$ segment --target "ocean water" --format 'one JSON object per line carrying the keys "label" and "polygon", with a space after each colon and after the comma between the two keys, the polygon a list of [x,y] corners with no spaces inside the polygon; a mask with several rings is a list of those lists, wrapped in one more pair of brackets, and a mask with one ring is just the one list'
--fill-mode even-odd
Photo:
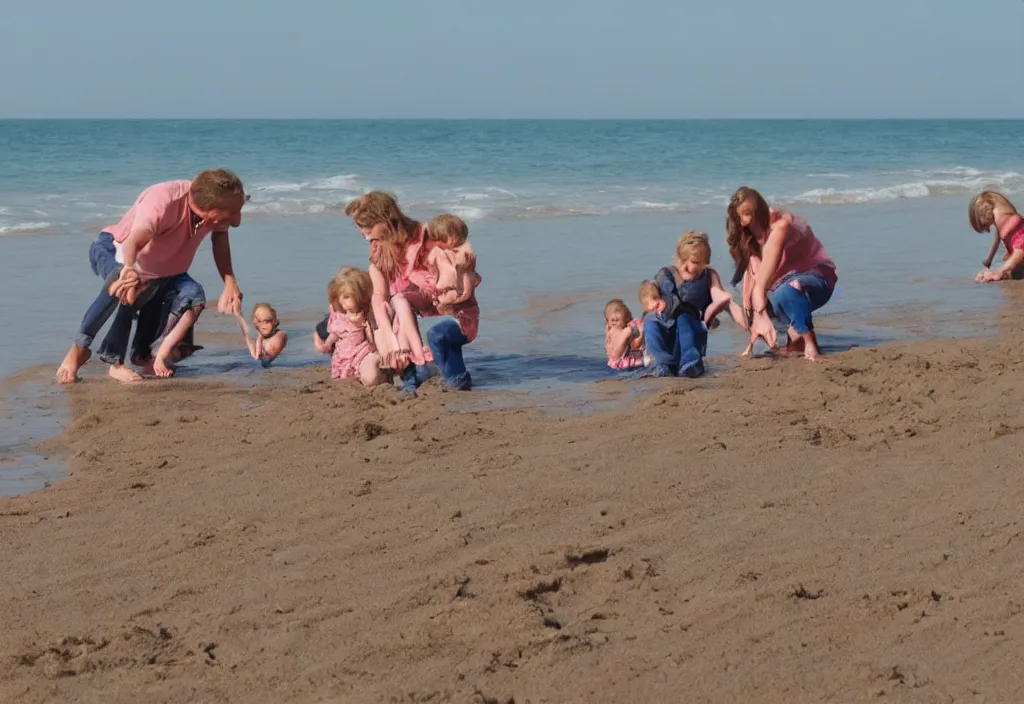
{"label": "ocean water", "polygon": [[[990,240],[968,228],[965,206],[973,193],[995,187],[1013,197],[1024,192],[1024,121],[0,121],[0,283],[6,335],[0,336],[0,377],[34,365],[57,366],[100,283],[88,268],[87,247],[102,227],[116,221],[144,187],[163,180],[191,177],[199,169],[222,165],[238,172],[252,195],[242,226],[231,234],[235,267],[248,304],[265,299],[276,306],[292,339],[281,366],[318,362],[309,340],[311,327],[326,308],[325,284],[342,264],[366,265],[366,244],[342,212],[350,198],[377,187],[391,190],[414,218],[454,211],[469,222],[484,282],[479,291],[483,314],[480,338],[466,351],[476,382],[482,387],[556,391],[605,377],[602,308],[615,295],[635,306],[637,283],[670,261],[676,237],[688,227],[710,232],[714,265],[727,277],[732,268],[724,244],[724,204],[738,185],[753,185],[771,201],[807,217],[839,266],[840,284],[832,301],[816,318],[826,351],[920,337],[985,334],[990,315],[1005,304],[1005,288],[972,283]],[[196,333],[204,349],[182,374],[266,374],[245,358],[235,324],[212,310],[204,314]],[[744,345],[743,336],[726,321],[709,342],[713,370],[729,365]],[[221,290],[208,245],[203,244],[192,270],[213,299]]]}
{"label": "ocean water", "polygon": [[525,121],[96,121],[74,121],[0,121],[0,234],[90,233],[120,214],[143,186],[166,179],[186,177],[212,165],[228,165],[241,175],[254,195],[247,216],[283,220],[299,228],[300,218],[341,211],[349,198],[375,186],[392,189],[410,210],[452,211],[468,219],[542,219],[570,216],[692,212],[721,206],[739,183],[755,184],[771,201],[795,208],[804,204],[851,205],[945,196],[965,196],[988,185],[1014,192],[1024,190],[1018,154],[1024,140],[1024,121]]}

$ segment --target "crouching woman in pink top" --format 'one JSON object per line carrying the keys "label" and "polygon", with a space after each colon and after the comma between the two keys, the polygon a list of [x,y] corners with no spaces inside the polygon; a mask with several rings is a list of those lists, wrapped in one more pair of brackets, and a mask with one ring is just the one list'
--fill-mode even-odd
{"label": "crouching woman in pink top", "polygon": [[728,207],[726,224],[728,245],[736,267],[733,286],[743,279],[743,305],[751,333],[751,345],[759,336],[775,348],[776,334],[771,317],[788,324],[788,343],[782,354],[803,355],[810,361],[818,359],[819,349],[813,326],[812,312],[822,307],[830,300],[837,282],[837,268],[806,220],[782,211],[772,210],[759,192],[743,186],[732,197]]}

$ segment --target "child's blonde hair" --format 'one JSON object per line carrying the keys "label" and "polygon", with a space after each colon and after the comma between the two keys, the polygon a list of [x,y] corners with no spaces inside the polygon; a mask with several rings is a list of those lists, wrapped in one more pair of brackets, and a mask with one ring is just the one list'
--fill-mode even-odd
{"label": "child's blonde hair", "polygon": [[442,214],[434,218],[427,223],[427,230],[429,239],[436,241],[444,242],[457,247],[465,244],[468,238],[468,226],[461,218],[452,214]]}
{"label": "child's blonde hair", "polygon": [[617,311],[623,313],[626,323],[633,318],[630,310],[623,300],[619,299],[612,299],[606,304],[604,314],[605,319],[607,322],[611,314],[611,313]]}
{"label": "child's blonde hair", "polygon": [[661,299],[661,292],[657,283],[652,280],[644,280],[640,285],[638,295],[641,302],[642,302],[646,299]]}
{"label": "child's blonde hair", "polygon": [[677,242],[676,254],[680,261],[684,263],[691,261],[705,267],[710,264],[711,250],[707,233],[695,230],[686,230]]}
{"label": "child's blonde hair", "polygon": [[343,267],[328,285],[327,290],[330,307],[336,312],[346,312],[339,308],[338,299],[343,296],[351,296],[355,301],[359,312],[364,313],[370,312],[373,292],[372,280],[367,272],[353,267]]}
{"label": "child's blonde hair", "polygon": [[258,303],[253,307],[252,314],[252,318],[255,319],[260,311],[265,311],[272,320],[277,320],[277,314],[275,309],[268,303]]}
{"label": "child's blonde hair", "polygon": [[994,209],[1000,207],[1009,211],[1013,214],[1017,214],[1015,206],[1001,193],[994,191],[984,191],[973,197],[969,205],[969,221],[972,228],[979,233],[987,231],[994,225]]}

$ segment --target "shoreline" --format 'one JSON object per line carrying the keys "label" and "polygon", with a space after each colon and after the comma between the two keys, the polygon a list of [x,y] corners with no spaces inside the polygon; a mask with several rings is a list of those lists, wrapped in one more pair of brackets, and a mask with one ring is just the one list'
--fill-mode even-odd
{"label": "shoreline", "polygon": [[129,389],[91,384],[68,390],[73,421],[38,450],[68,456],[73,474],[50,488],[0,500],[0,521],[12,580],[3,581],[0,700],[263,701],[623,701],[639,692],[667,700],[685,691],[697,701],[819,701],[833,695],[852,702],[885,694],[906,702],[981,695],[995,701],[1016,701],[1021,688],[1008,674],[1024,654],[1022,604],[1013,592],[1021,558],[1024,428],[1016,376],[1024,367],[1024,338],[1006,312],[997,317],[1000,337],[901,343],[831,354],[814,367],[801,360],[755,359],[697,384],[680,380],[599,413],[549,415],[542,407],[448,411],[443,404],[508,399],[510,391],[443,395],[432,380],[414,401],[401,401],[390,388],[367,392],[331,383],[318,368],[287,369],[288,386],[246,385],[202,378]]}

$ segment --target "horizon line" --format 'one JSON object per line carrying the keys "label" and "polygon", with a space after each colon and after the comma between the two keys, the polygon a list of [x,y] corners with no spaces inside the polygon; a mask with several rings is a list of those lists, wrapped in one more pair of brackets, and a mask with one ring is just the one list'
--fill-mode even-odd
{"label": "horizon line", "polygon": [[415,122],[420,121],[449,122],[674,122],[798,122],[859,121],[863,122],[878,121],[1024,121],[1024,117],[965,117],[961,116],[921,117],[749,117],[430,117],[242,117],[148,116],[144,117],[106,116],[81,116],[67,117],[42,116],[16,117],[0,116],[0,122],[29,121],[232,121],[363,121]]}

